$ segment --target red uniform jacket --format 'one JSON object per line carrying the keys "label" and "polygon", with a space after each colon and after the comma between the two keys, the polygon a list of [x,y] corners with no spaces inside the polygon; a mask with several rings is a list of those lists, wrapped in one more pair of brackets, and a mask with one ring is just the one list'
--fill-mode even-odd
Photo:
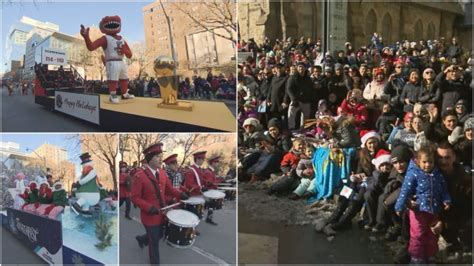
{"label": "red uniform jacket", "polygon": [[[215,175],[215,173],[212,169],[208,168],[209,169],[206,169],[204,174],[206,182],[206,187],[209,189],[216,189],[218,188],[217,184],[222,182],[223,180]],[[207,183],[211,183],[210,185]]]}
{"label": "red uniform jacket", "polygon": [[[128,187],[127,186],[127,179],[129,176],[129,174],[127,173],[120,173],[119,182],[119,188],[120,198],[126,198],[130,197],[130,193],[131,194]],[[131,182],[130,180],[129,182]]]}
{"label": "red uniform jacket", "polygon": [[341,114],[350,115],[354,116],[355,120],[355,124],[358,129],[361,125],[362,124],[368,121],[368,111],[364,103],[359,103],[355,106],[351,106],[347,101],[348,100],[344,99],[340,106],[341,110]]}
{"label": "red uniform jacket", "polygon": [[[194,165],[192,165],[192,166],[188,168],[184,174],[184,185],[186,189],[187,189],[190,196],[197,196],[202,194],[201,189],[206,184],[204,174],[204,170],[201,170],[198,166]],[[200,178],[199,179],[201,186],[200,188],[199,184],[196,178]],[[195,170],[198,175],[198,177],[197,177],[193,169]]]}
{"label": "red uniform jacket", "polygon": [[141,220],[144,225],[159,225],[164,223],[164,214],[160,212],[160,214],[149,214],[149,209],[153,206],[158,210],[166,206],[161,206],[160,201],[157,197],[157,193],[153,184],[154,182],[159,190],[160,190],[161,202],[165,203],[166,194],[172,194],[174,197],[179,198],[181,192],[173,188],[171,183],[165,171],[161,169],[156,170],[159,175],[159,182],[150,169],[147,168],[143,171],[137,171],[134,177],[134,179],[131,198],[133,203],[141,209]]}

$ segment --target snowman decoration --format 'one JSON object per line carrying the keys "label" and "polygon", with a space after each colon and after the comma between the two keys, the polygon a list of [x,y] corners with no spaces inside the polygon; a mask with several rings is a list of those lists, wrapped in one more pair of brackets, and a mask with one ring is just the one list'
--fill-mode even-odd
{"label": "snowman decoration", "polygon": [[73,192],[74,190],[78,200],[71,205],[72,209],[77,215],[81,214],[85,214],[87,215],[91,214],[90,207],[96,205],[100,200],[100,195],[99,186],[97,183],[97,177],[96,172],[93,167],[91,157],[87,151],[80,156],[82,168],[82,173],[78,181],[73,184]]}

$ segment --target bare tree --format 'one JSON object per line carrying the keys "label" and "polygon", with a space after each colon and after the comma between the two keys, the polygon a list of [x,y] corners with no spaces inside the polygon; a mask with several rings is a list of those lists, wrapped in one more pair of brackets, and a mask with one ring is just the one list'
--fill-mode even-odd
{"label": "bare tree", "polygon": [[[211,32],[217,36],[231,41],[236,44],[237,38],[236,34],[237,30],[237,26],[235,14],[236,8],[235,0],[213,0],[211,1],[207,1],[196,3],[197,2],[188,3],[180,2],[172,3],[172,7],[178,10],[191,20],[197,30]],[[208,12],[195,12],[196,9],[202,9]],[[218,30],[223,30],[222,33]]]}
{"label": "bare tree", "polygon": [[136,133],[134,134],[127,134],[127,138],[126,141],[129,142],[129,151],[133,154],[136,159],[137,162],[139,162],[144,158],[143,154],[143,150],[150,146],[150,145],[161,142],[168,138],[169,134],[146,134]]}
{"label": "bare tree", "polygon": [[138,70],[137,78],[140,79],[143,75],[147,74],[146,71],[149,66],[153,63],[154,59],[150,50],[146,48],[146,46],[144,42],[138,42],[130,45],[130,47],[133,53],[133,57],[130,59],[127,58],[126,61],[130,68],[136,67]]}
{"label": "bare tree", "polygon": [[75,135],[72,139],[76,142],[76,144],[81,146],[82,150],[88,152],[96,158],[101,161],[107,164],[111,174],[113,181],[114,189],[118,189],[117,182],[117,158],[119,154],[118,143],[118,134],[114,133],[110,133],[106,134],[79,134]]}

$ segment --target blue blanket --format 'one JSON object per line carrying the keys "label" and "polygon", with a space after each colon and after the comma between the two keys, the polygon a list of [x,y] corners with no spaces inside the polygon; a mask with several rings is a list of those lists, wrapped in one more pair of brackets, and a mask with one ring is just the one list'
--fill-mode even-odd
{"label": "blue blanket", "polygon": [[357,149],[353,148],[348,148],[333,150],[325,147],[321,147],[314,151],[312,162],[313,162],[316,186],[314,190],[315,195],[308,200],[309,203],[322,199],[328,198],[332,196],[335,190],[341,187],[343,179],[347,179],[350,175],[350,163]]}

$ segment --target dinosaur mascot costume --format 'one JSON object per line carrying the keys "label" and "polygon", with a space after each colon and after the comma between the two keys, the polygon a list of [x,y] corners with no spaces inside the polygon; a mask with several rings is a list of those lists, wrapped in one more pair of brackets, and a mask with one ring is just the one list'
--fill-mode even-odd
{"label": "dinosaur mascot costume", "polygon": [[124,54],[129,60],[132,56],[132,53],[127,43],[122,36],[118,35],[121,30],[121,18],[118,16],[105,16],[100,22],[99,26],[101,32],[106,34],[95,41],[91,41],[89,34],[89,28],[85,28],[82,24],[80,32],[84,39],[88,50],[93,51],[100,47],[104,50],[104,54],[103,61],[105,61],[107,76],[109,93],[110,93],[109,101],[116,104],[119,103],[119,99],[116,94],[116,92],[119,84],[120,86],[122,95],[122,99],[133,99],[134,95],[128,93],[128,78],[127,67],[123,60]]}

